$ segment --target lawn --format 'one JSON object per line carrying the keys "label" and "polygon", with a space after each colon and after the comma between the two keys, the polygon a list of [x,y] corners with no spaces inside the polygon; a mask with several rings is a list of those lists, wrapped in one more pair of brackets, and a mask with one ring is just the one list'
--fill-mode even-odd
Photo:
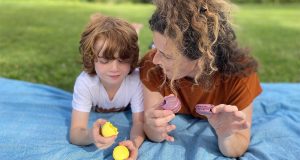
{"label": "lawn", "polygon": [[[151,5],[144,5],[122,4],[118,5],[76,2],[30,1],[16,1],[0,0],[0,76],[10,78],[51,85],[71,92],[76,76],[81,72],[80,56],[78,50],[78,44],[81,33],[91,13],[98,12],[108,15],[120,17],[126,19],[131,22],[143,23],[145,27],[141,30],[140,37],[141,55],[146,51],[152,36],[148,28],[147,20],[155,8]],[[250,47],[253,55],[257,58],[260,63],[260,67],[259,74],[263,82],[300,82],[300,43],[299,39],[300,31],[300,23],[296,17],[300,17],[300,4],[295,4],[291,5],[278,6],[266,5],[244,5],[239,7],[239,11],[234,13],[237,35],[242,45]]]}

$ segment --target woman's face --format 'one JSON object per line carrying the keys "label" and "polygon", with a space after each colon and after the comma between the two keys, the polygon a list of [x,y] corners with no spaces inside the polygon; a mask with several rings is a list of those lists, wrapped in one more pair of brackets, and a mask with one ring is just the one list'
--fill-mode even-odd
{"label": "woman's face", "polygon": [[[153,59],[153,63],[160,66],[161,67],[168,78],[168,79],[172,79],[174,75],[174,79],[179,79],[187,76],[193,78],[195,77],[195,71],[197,64],[197,60],[191,60],[181,54],[173,40],[157,32],[153,32],[153,40],[155,47],[157,50]],[[180,54],[175,54],[178,53]]]}

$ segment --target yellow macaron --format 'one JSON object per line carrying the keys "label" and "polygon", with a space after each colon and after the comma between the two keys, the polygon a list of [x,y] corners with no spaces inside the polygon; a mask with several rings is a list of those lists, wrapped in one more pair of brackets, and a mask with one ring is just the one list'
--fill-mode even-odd
{"label": "yellow macaron", "polygon": [[103,137],[108,137],[113,136],[118,134],[118,130],[112,123],[108,122],[106,122],[101,128],[101,133]]}
{"label": "yellow macaron", "polygon": [[115,147],[113,151],[113,158],[116,160],[124,160],[128,158],[129,156],[129,150],[127,149],[128,148],[122,145],[118,145],[120,146]]}

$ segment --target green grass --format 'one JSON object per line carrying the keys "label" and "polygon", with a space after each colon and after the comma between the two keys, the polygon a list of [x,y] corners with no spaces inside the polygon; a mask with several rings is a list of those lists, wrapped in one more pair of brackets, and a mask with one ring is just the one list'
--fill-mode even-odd
{"label": "green grass", "polygon": [[[9,1],[0,0],[0,76],[10,78],[51,85],[60,88],[71,91],[76,77],[81,71],[80,56],[78,50],[78,44],[81,32],[88,21],[91,13],[98,12],[108,15],[120,17],[132,22],[144,23],[144,27],[140,34],[140,45],[142,54],[146,51],[152,37],[151,32],[149,31],[147,22],[154,9],[153,5],[144,5],[122,4],[117,5],[107,4],[79,3],[44,1]],[[241,6],[239,12],[235,14],[236,24],[238,24],[237,35],[243,46],[249,46],[252,50],[253,55],[258,59],[261,65],[259,72],[262,82],[300,82],[300,43],[299,39],[300,31],[300,22],[297,20],[300,15],[300,4],[294,5],[278,6],[262,5],[247,5]]]}
{"label": "green grass", "polygon": [[251,5],[240,7],[239,13],[235,14],[236,23],[240,26],[236,30],[240,41],[244,45],[249,46],[252,50],[252,54],[257,58],[260,63],[260,69],[259,71],[261,80],[265,82],[300,82],[300,23],[299,19],[300,15],[300,4],[296,4],[292,5],[280,5],[276,6],[272,5]]}

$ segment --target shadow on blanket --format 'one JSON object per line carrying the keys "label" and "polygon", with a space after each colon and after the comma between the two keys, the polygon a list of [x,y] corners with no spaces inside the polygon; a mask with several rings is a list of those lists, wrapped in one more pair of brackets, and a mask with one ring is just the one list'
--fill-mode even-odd
{"label": "shadow on blanket", "polygon": [[[69,130],[71,110],[71,103],[72,97],[71,93],[55,88],[49,86],[2,78],[0,78],[0,116],[0,155],[1,159],[52,159],[73,159],[112,159],[112,150],[115,145],[103,151],[97,149],[94,145],[84,146],[77,146],[69,143]],[[265,160],[278,159],[285,159],[289,160],[296,159],[296,155],[300,155],[300,127],[299,123],[300,111],[300,84],[263,84],[263,93],[255,100],[251,141],[249,148],[245,154],[237,159],[261,159]],[[175,138],[175,142],[154,143],[150,141],[146,140],[141,147],[139,151],[139,159],[145,160],[150,159],[186,159],[190,160],[197,159],[231,159],[222,156],[218,149],[216,136],[212,129],[205,120],[200,120],[189,116],[177,115],[173,122],[177,127],[176,132],[171,133]],[[130,110],[122,113],[92,113],[89,122],[90,127],[98,117],[108,119],[114,123],[119,129],[120,133],[116,141],[118,142],[129,138],[131,115]]]}

